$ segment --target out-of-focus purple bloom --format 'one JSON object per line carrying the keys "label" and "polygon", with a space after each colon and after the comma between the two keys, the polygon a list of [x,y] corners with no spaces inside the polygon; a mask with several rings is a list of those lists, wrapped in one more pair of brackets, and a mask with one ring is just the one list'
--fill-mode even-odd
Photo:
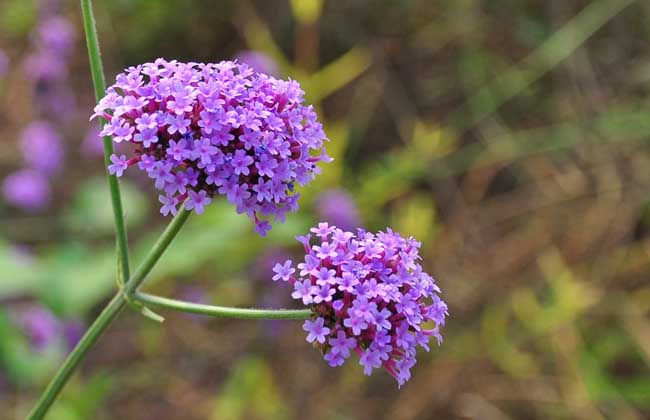
{"label": "out-of-focus purple bloom", "polygon": [[23,67],[26,75],[32,79],[38,81],[50,81],[60,79],[66,77],[68,72],[65,62],[59,57],[51,52],[42,50],[31,54],[24,59],[23,63]]}
{"label": "out-of-focus purple bloom", "polygon": [[6,53],[2,50],[0,48],[0,78],[2,78],[7,74],[9,70],[9,66],[10,62],[8,57]]}
{"label": "out-of-focus purple bloom", "polygon": [[269,56],[261,52],[250,50],[243,50],[236,54],[234,58],[239,62],[247,64],[259,73],[264,73],[276,77],[279,75],[278,64]]}
{"label": "out-of-focus purple bloom", "polygon": [[251,267],[250,277],[255,280],[257,280],[266,284],[271,284],[271,278],[269,275],[272,271],[277,261],[285,261],[291,257],[291,255],[286,249],[279,247],[271,247],[262,251],[256,258],[253,265]]}
{"label": "out-of-focus purple bloom", "polygon": [[325,220],[343,230],[351,230],[360,227],[361,220],[358,209],[351,195],[345,189],[333,189],[324,191],[315,199],[316,210],[321,220]]}
{"label": "out-of-focus purple bloom", "polygon": [[32,249],[28,246],[23,244],[13,244],[8,251],[10,254],[13,262],[26,267],[33,265],[35,261],[35,256]]}
{"label": "out-of-focus purple bloom", "polygon": [[73,349],[82,337],[85,330],[85,326],[84,322],[79,319],[71,319],[64,322],[63,327],[63,335],[65,339],[67,345],[69,349]]}
{"label": "out-of-focus purple bloom", "polygon": [[23,131],[21,137],[21,147],[24,159],[28,167],[48,175],[56,172],[61,168],[64,154],[62,144],[62,140],[60,136],[53,126],[49,123],[44,121],[36,121],[29,124]]}
{"label": "out-of-focus purple bloom", "polygon": [[70,91],[68,86],[64,83],[39,83],[36,88],[34,99],[35,104],[41,114],[47,115],[53,118],[58,118],[65,121],[69,121],[75,117],[75,112],[77,104],[74,94]]}
{"label": "out-of-focus purple bloom", "polygon": [[[143,170],[155,181],[155,187],[169,198],[175,197],[179,203],[187,199],[186,208],[201,213],[215,195],[222,194],[235,206],[238,213],[244,213],[254,221],[256,231],[263,236],[271,229],[270,219],[282,222],[287,212],[296,211],[298,195],[294,189],[295,183],[306,185],[321,171],[316,163],[331,161],[324,152],[325,135],[312,106],[303,105],[303,92],[297,82],[279,80],[262,73],[255,73],[250,66],[227,61],[214,64],[188,63],[159,59],[154,62],[128,68],[120,74],[96,107],[93,117],[101,116],[109,122],[102,131],[102,135],[111,135],[115,143],[126,142],[135,145],[134,156],[127,161]],[[162,213],[173,213],[165,199]],[[181,172],[191,172],[193,176],[176,176]]]}
{"label": "out-of-focus purple bloom", "polygon": [[37,43],[39,47],[56,54],[63,56],[69,55],[76,39],[76,32],[70,21],[61,16],[51,16],[40,22],[37,31]]}
{"label": "out-of-focus purple bloom", "polygon": [[91,157],[98,157],[98,158],[103,156],[103,144],[101,138],[98,138],[100,130],[96,124],[93,124],[86,132],[82,141],[81,146],[81,151],[84,156]]}
{"label": "out-of-focus purple bloom", "polygon": [[[180,291],[178,296],[181,300],[193,303],[200,304],[208,304],[209,302],[208,294],[206,290],[200,286],[196,285],[191,285],[189,286],[184,286]],[[183,315],[196,322],[203,322],[209,320],[207,317],[195,314],[185,314]]]}
{"label": "out-of-focus purple bloom", "polygon": [[31,344],[35,350],[42,351],[50,344],[60,337],[61,331],[61,325],[59,321],[51,311],[41,306],[35,306],[22,310],[18,317],[17,324],[22,329],[29,339]]}
{"label": "out-of-focus purple bloom", "polygon": [[[342,365],[354,349],[366,374],[370,375],[374,368],[384,367],[402,386],[410,377],[410,368],[414,365],[417,345],[429,351],[428,342],[433,336],[439,344],[443,341],[440,329],[445,323],[448,313],[446,304],[439,296],[440,291],[433,278],[422,270],[418,253],[421,244],[412,238],[404,238],[390,230],[373,234],[358,228],[357,233],[347,232],[321,222],[317,227],[311,229],[321,244],[310,246],[308,236],[300,238],[306,249],[305,262],[298,265],[299,276],[289,275],[291,264],[278,264],[276,268],[277,278],[287,282],[293,286],[292,297],[312,306],[314,316],[304,324],[303,329],[308,332],[307,342],[318,342],[326,360],[332,367]],[[432,329],[424,328],[430,322]]]}
{"label": "out-of-focus purple bloom", "polygon": [[50,198],[50,189],[47,177],[37,171],[31,170],[21,170],[13,173],[6,177],[3,183],[3,194],[6,201],[14,206],[33,211],[42,209],[48,205]]}

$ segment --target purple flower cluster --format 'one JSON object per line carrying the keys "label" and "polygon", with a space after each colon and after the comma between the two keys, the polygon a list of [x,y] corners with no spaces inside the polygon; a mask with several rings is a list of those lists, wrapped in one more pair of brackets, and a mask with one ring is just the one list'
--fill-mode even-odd
{"label": "purple flower cluster", "polygon": [[432,277],[421,269],[419,253],[420,243],[411,238],[406,239],[390,230],[373,234],[360,229],[355,233],[345,231],[321,222],[312,232],[317,239],[317,245],[310,244],[311,234],[296,238],[304,245],[306,253],[305,260],[294,268],[290,260],[275,266],[273,281],[288,281],[293,287],[292,297],[312,306],[313,318],[304,322],[303,329],[308,333],[307,341],[318,345],[330,367],[341,366],[353,351],[359,356],[366,375],[370,375],[374,368],[384,367],[402,386],[410,377],[410,369],[415,363],[416,347],[420,346],[429,351],[428,344],[430,337],[435,337],[439,345],[442,341],[440,330],[448,313],[446,303],[439,298],[440,290]]}
{"label": "purple flower cluster", "polygon": [[286,212],[296,210],[299,195],[295,192],[296,184],[306,185],[321,171],[315,163],[331,160],[324,152],[323,142],[327,139],[312,107],[303,105],[303,93],[297,82],[280,80],[253,71],[248,65],[225,61],[214,64],[186,63],[158,59],[154,62],[129,68],[117,76],[117,80],[97,106],[93,117],[100,116],[108,121],[101,134],[112,136],[115,143],[129,142],[134,146],[133,157],[112,155],[109,171],[120,177],[129,166],[136,165],[155,181],[155,187],[161,192],[162,214],[175,214],[180,203],[186,200],[186,208],[201,213],[214,195],[221,194],[236,206],[238,213],[245,213],[255,221],[256,229],[263,236],[271,227],[268,217],[282,221]]}

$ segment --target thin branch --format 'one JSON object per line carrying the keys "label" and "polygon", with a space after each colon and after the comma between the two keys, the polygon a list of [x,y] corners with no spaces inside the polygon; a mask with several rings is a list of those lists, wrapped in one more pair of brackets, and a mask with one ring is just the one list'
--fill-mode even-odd
{"label": "thin branch", "polygon": [[219,306],[200,304],[167,298],[140,292],[136,292],[132,295],[132,299],[148,306],[167,309],[181,312],[207,316],[225,318],[248,319],[287,320],[301,320],[308,319],[312,314],[311,310],[271,309],[258,309],[240,308]]}

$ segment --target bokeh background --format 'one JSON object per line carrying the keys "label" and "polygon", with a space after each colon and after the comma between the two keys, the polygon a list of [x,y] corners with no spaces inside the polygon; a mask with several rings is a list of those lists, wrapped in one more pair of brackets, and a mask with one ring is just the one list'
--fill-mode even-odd
{"label": "bokeh background", "polygon": [[[125,67],[162,57],[196,61],[216,61],[237,57],[278,76],[296,78],[318,110],[330,140],[327,152],[336,159],[303,195],[300,210],[263,240],[253,233],[252,223],[220,199],[201,217],[193,217],[155,270],[144,289],[195,301],[244,306],[295,307],[286,288],[270,281],[272,263],[300,253],[293,238],[321,219],[345,227],[392,228],[423,241],[424,267],[436,277],[451,311],[443,346],[419,355],[413,379],[400,390],[384,371],[365,378],[356,362],[332,370],[306,342],[298,321],[262,322],[211,320],[166,312],[162,326],[126,310],[94,349],[51,412],[52,420],[111,419],[637,419],[650,418],[650,255],[650,2],[627,0],[563,1],[513,0],[293,0],[289,1],[101,0],[95,7],[108,82]],[[94,103],[78,3],[65,0],[1,0],[0,11],[0,418],[22,418],[80,334],[115,290],[115,263],[111,213],[96,126],[87,121]],[[122,181],[133,261],[140,259],[167,222],[158,212],[154,187],[133,170]]]}

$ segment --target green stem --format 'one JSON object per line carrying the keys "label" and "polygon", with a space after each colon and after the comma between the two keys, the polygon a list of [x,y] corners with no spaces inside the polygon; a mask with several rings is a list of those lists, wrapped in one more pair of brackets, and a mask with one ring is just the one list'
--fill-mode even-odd
{"label": "green stem", "polygon": [[135,273],[124,286],[124,290],[119,291],[89,328],[55,375],[29,415],[27,420],[39,420],[44,418],[52,404],[87,353],[95,344],[103,333],[127,303],[127,293],[133,293],[146,277],[168,247],[190,215],[189,211],[183,209],[171,222],[137,269]]}
{"label": "green stem", "polygon": [[[90,65],[93,84],[96,100],[98,101],[105,95],[106,87],[97,34],[95,20],[92,9],[91,0],[80,0],[82,12],[83,23]],[[115,229],[118,254],[118,280],[122,283],[126,281],[130,276],[127,237],[123,208],[118,180],[115,175],[110,175],[107,170],[107,175],[115,222]],[[112,138],[107,136],[103,138],[104,160],[104,167],[106,168],[111,164],[110,157],[114,152]],[[99,122],[101,128],[107,123],[101,116]]]}
{"label": "green stem", "polygon": [[139,266],[133,274],[130,280],[124,285],[124,292],[127,296],[131,297],[144,280],[154,266],[168,247],[174,238],[187,220],[192,211],[182,208],[170,223]]}
{"label": "green stem", "polygon": [[110,302],[89,328],[67,358],[47,387],[28,416],[27,420],[38,420],[43,419],[60,392],[74,372],[83,358],[94,345],[105,330],[112,322],[123,308],[126,302],[124,295],[120,292],[114,296]]}
{"label": "green stem", "polygon": [[140,292],[135,292],[132,297],[136,301],[149,306],[168,309],[183,312],[214,317],[245,319],[289,320],[301,320],[309,318],[312,310],[265,309],[254,309],[227,307],[199,304],[182,301],[153,295]]}

